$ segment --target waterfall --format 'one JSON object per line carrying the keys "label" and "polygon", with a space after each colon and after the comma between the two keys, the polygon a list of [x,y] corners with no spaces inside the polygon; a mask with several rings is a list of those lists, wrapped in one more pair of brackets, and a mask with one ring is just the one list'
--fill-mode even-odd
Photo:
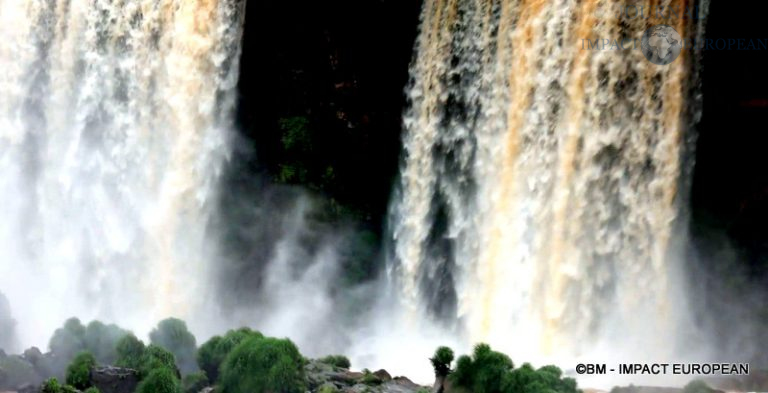
{"label": "waterfall", "polygon": [[159,319],[171,316],[193,318],[206,297],[205,277],[215,250],[206,233],[206,224],[213,211],[217,181],[230,150],[230,133],[235,101],[244,2],[240,0],[1,0],[0,5],[0,191],[2,197],[0,231],[0,288],[10,299],[24,344],[44,345],[53,330],[69,317],[104,318],[144,332]]}
{"label": "waterfall", "polygon": [[[399,183],[390,218],[392,253],[388,268],[390,280],[412,322],[435,320],[459,330],[468,343],[487,342],[525,360],[543,356],[581,356],[599,346],[636,345],[635,349],[673,348],[675,327],[684,319],[685,300],[678,245],[684,240],[685,200],[694,132],[690,131],[698,116],[696,51],[684,50],[674,63],[660,67],[647,61],[641,50],[589,50],[584,40],[639,40],[648,26],[670,24],[683,38],[702,38],[703,21],[697,18],[626,18],[625,8],[638,2],[557,0],[425,0],[404,117],[404,156]],[[648,3],[658,7],[694,7],[695,1],[659,0]]]}

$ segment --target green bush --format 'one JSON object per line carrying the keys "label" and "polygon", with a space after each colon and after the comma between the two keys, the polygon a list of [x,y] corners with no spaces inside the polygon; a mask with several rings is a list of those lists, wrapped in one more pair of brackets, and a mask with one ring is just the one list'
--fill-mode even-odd
{"label": "green bush", "polygon": [[479,344],[475,346],[472,357],[464,355],[459,358],[457,362],[456,370],[451,376],[455,385],[466,388],[475,393],[487,393],[500,392],[500,385],[503,379],[513,368],[513,364],[509,357],[499,352],[494,351],[486,344]]}
{"label": "green bush", "polygon": [[435,352],[432,358],[430,358],[436,377],[444,377],[448,375],[451,371],[450,366],[454,359],[454,353],[452,349],[444,346],[440,346]]}
{"label": "green bush", "polygon": [[693,380],[684,386],[683,393],[711,393],[716,391],[713,389],[702,380]]}
{"label": "green bush", "polygon": [[278,393],[304,393],[306,389],[306,380],[303,367],[303,359],[296,346],[288,339],[265,338],[252,337],[243,341],[228,354],[221,368],[220,385],[222,393],[239,393],[244,392],[261,393],[265,392]]}
{"label": "green bush", "polygon": [[169,318],[160,322],[157,327],[150,332],[150,342],[155,345],[162,347],[174,354],[181,372],[187,374],[197,370],[196,358],[196,339],[189,331],[185,322],[179,319],[173,318]]}
{"label": "green bush", "polygon": [[214,336],[200,347],[197,354],[197,361],[200,369],[204,371],[212,384],[218,382],[221,365],[228,354],[238,345],[247,338],[263,338],[262,334],[247,328],[242,328],[235,330],[230,330],[222,337],[218,336]]}
{"label": "green bush", "polygon": [[[78,390],[71,386],[67,385],[61,385],[56,378],[51,378],[46,380],[41,387],[41,393],[78,393]],[[85,391],[87,393],[98,393],[98,389],[94,392]]]}
{"label": "green bush", "polygon": [[8,387],[13,387],[27,383],[39,384],[42,379],[37,373],[33,365],[24,359],[18,356],[12,355],[13,356],[0,357],[0,370],[5,374],[4,383]]}
{"label": "green bush", "polygon": [[198,393],[206,387],[209,386],[209,381],[204,371],[200,371],[186,375],[182,380],[182,385],[184,393]]}
{"label": "green bush", "polygon": [[118,341],[116,348],[116,352],[117,356],[116,365],[120,367],[130,368],[138,371],[142,366],[144,354],[146,348],[143,342],[134,335],[132,334],[128,334]]}
{"label": "green bush", "polygon": [[329,355],[318,360],[322,363],[329,364],[335,367],[344,368],[348,369],[352,366],[349,360],[346,356],[340,355]]}
{"label": "green bush", "polygon": [[474,393],[579,393],[574,378],[562,378],[562,371],[554,366],[548,366],[542,367],[537,370],[527,363],[520,367],[515,369],[511,360],[504,354],[494,351],[486,344],[478,344],[474,349],[472,356],[461,356],[457,361],[456,368],[449,376],[454,386],[465,389]]}
{"label": "green bush", "polygon": [[100,393],[99,389],[95,387],[90,387],[83,392],[84,393]]}
{"label": "green bush", "polygon": [[180,381],[179,380],[172,370],[166,367],[160,367],[153,370],[140,382],[135,393],[182,393]]}
{"label": "green bush", "polygon": [[85,329],[84,338],[84,342],[85,348],[93,354],[98,362],[102,364],[114,364],[117,359],[116,345],[124,337],[131,333],[113,324],[107,325],[99,321],[91,321]]}
{"label": "green bush", "polygon": [[63,327],[56,330],[49,342],[49,349],[58,357],[65,360],[65,362],[69,362],[76,354],[86,350],[85,339],[86,328],[82,324],[78,318],[69,318],[65,323]]}
{"label": "green bush", "polygon": [[573,378],[562,378],[562,372],[558,367],[552,366],[545,366],[535,370],[530,364],[526,363],[522,366],[512,371],[503,381],[504,386],[503,391],[508,392],[533,393],[547,392],[570,393],[578,393],[576,382]]}
{"label": "green bush", "polygon": [[96,365],[96,361],[94,355],[91,353],[86,351],[78,354],[67,368],[66,373],[66,383],[80,390],[84,390],[91,386],[90,377],[90,372]]}
{"label": "green bush", "polygon": [[41,388],[41,392],[44,393],[61,393],[62,389],[61,385],[56,378],[50,378],[44,382]]}
{"label": "green bush", "polygon": [[180,379],[180,373],[176,365],[176,361],[174,356],[170,351],[153,344],[146,347],[142,359],[142,363],[139,369],[140,379],[148,375],[154,370],[160,368],[166,368],[172,371],[177,378]]}

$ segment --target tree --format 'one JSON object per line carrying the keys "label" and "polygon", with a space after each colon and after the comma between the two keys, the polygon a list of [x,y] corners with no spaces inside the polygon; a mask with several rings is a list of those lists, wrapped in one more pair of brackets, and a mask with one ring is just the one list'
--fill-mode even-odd
{"label": "tree", "polygon": [[461,356],[457,361],[456,369],[451,373],[449,377],[455,386],[476,393],[579,393],[575,380],[571,378],[563,378],[561,369],[552,365],[542,367],[537,370],[527,363],[520,367],[515,369],[511,360],[507,355],[494,351],[486,344],[478,344],[474,349],[472,356]]}
{"label": "tree", "polygon": [[329,364],[335,367],[344,368],[348,369],[351,367],[351,363],[347,357],[343,355],[328,355],[318,360],[322,363]]}
{"label": "tree", "polygon": [[164,348],[163,348],[153,344],[146,347],[142,357],[142,361],[139,369],[140,379],[148,375],[154,370],[160,368],[168,368],[179,380],[181,376],[176,364],[176,360],[173,354]]}
{"label": "tree", "polygon": [[193,334],[189,331],[185,322],[176,318],[169,318],[160,322],[156,328],[151,331],[150,336],[150,342],[168,350],[175,356],[180,369],[183,374],[191,373],[197,370],[196,358],[196,340]]}
{"label": "tree", "polygon": [[450,366],[454,359],[454,353],[452,349],[448,347],[442,346],[436,349],[434,356],[430,360],[432,364],[436,377],[441,378],[446,377],[451,371]]}
{"label": "tree", "polygon": [[80,390],[84,390],[91,386],[90,375],[91,370],[96,366],[96,359],[92,353],[86,351],[78,354],[67,368],[66,375],[66,383]]}
{"label": "tree", "polygon": [[265,338],[251,337],[242,342],[228,354],[221,368],[220,385],[222,393],[232,393],[249,392],[260,393],[264,392],[279,393],[302,393],[306,391],[306,379],[303,367],[303,358],[294,344],[288,339]]}
{"label": "tree", "polygon": [[91,321],[85,329],[84,338],[84,347],[93,354],[97,361],[103,364],[114,364],[117,359],[116,345],[122,338],[130,333],[114,324],[106,325],[99,321]]}
{"label": "tree", "polygon": [[143,361],[144,353],[146,349],[144,343],[132,334],[128,334],[118,341],[116,348],[117,358],[116,365],[120,367],[130,368],[136,370],[140,369]]}
{"label": "tree", "polygon": [[209,386],[209,381],[204,371],[199,371],[186,375],[182,380],[182,388],[185,393],[198,393],[204,389],[205,387]]}
{"label": "tree", "polygon": [[86,328],[82,324],[78,318],[69,318],[65,323],[63,327],[56,330],[49,342],[50,350],[58,357],[64,359],[67,363],[79,352],[86,350],[85,339]]}
{"label": "tree", "polygon": [[152,370],[139,384],[136,391],[138,393],[182,393],[180,381],[179,380],[172,370],[166,367],[160,367]]}
{"label": "tree", "polygon": [[247,338],[264,338],[260,332],[252,330],[248,328],[240,328],[240,329],[228,331],[223,337],[218,336],[214,336],[200,347],[197,354],[197,361],[200,369],[204,371],[212,384],[218,381],[221,365],[228,354],[238,345]]}

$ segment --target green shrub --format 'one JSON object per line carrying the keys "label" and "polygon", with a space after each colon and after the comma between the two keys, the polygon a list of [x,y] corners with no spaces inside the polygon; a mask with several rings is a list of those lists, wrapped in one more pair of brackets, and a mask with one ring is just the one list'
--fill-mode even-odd
{"label": "green shrub", "polygon": [[182,393],[180,382],[179,380],[172,370],[166,367],[160,367],[153,370],[140,382],[135,393]]}
{"label": "green shrub", "polygon": [[[61,385],[56,378],[51,378],[46,380],[41,387],[41,393],[78,393],[79,391],[73,387],[68,385]],[[99,393],[97,389],[95,392],[90,390],[96,388],[89,388],[85,393]]]}
{"label": "green shrub", "polygon": [[454,359],[454,353],[452,349],[444,346],[440,346],[435,352],[432,358],[430,358],[436,377],[444,377],[448,375],[451,371],[450,366]]}
{"label": "green shrub", "polygon": [[366,368],[366,369],[363,370],[363,376],[361,379],[361,383],[365,384],[366,385],[378,385],[382,383],[383,382],[380,378],[373,374],[370,370]]}
{"label": "green shrub", "polygon": [[35,384],[39,383],[42,379],[37,373],[33,365],[19,356],[12,355],[10,356],[0,358],[0,368],[5,376],[4,381],[7,386],[11,387],[29,383]]}
{"label": "green shrub", "polygon": [[536,370],[530,364],[526,363],[521,367],[515,369],[511,360],[504,354],[494,351],[486,344],[478,344],[474,349],[472,356],[461,356],[457,361],[456,368],[449,376],[454,386],[476,393],[579,393],[575,380],[571,378],[563,378],[561,370],[554,366],[545,366]]}
{"label": "green shrub", "polygon": [[346,356],[340,355],[329,355],[318,360],[322,363],[329,364],[335,367],[337,367],[349,369],[352,366],[349,360]]}
{"label": "green shrub", "polygon": [[486,344],[479,344],[475,346],[472,357],[463,356],[458,359],[455,372],[451,375],[454,383],[458,386],[463,387],[475,393],[487,393],[500,392],[500,386],[503,379],[513,368],[513,364],[509,357],[499,352],[494,351]]}
{"label": "green shrub", "polygon": [[212,384],[218,382],[221,365],[228,354],[239,344],[247,338],[263,338],[262,334],[247,328],[242,328],[235,330],[230,330],[222,337],[218,336],[214,336],[200,347],[197,354],[197,361],[200,369],[204,371]]}
{"label": "green shrub", "polygon": [[147,346],[144,352],[141,365],[139,368],[140,379],[148,375],[154,370],[160,368],[166,368],[172,371],[177,378],[180,379],[180,373],[176,365],[176,361],[174,356],[170,351],[153,344],[148,346]]}
{"label": "green shrub", "polygon": [[558,367],[552,366],[545,366],[535,370],[530,364],[526,363],[523,366],[514,370],[503,380],[504,392],[537,393],[544,392],[577,393],[578,391],[575,380],[571,378],[562,378],[562,372]]}
{"label": "green shrub", "polygon": [[306,379],[304,373],[302,357],[297,348],[290,340],[285,339],[251,337],[243,341],[228,354],[221,368],[220,383],[222,393],[236,393],[247,392],[260,393],[264,392],[281,393],[303,393],[306,389]]}
{"label": "green shrub", "polygon": [[50,378],[44,382],[41,388],[41,392],[44,393],[61,393],[62,391],[62,387],[61,385],[56,378]]}
{"label": "green shrub", "polygon": [[716,391],[713,389],[702,380],[693,380],[684,386],[683,393],[711,393]]}
{"label": "green shrub", "polygon": [[132,334],[128,334],[118,341],[116,348],[116,352],[117,356],[116,365],[120,367],[130,368],[138,371],[142,365],[144,354],[146,348],[143,342],[137,338]]}
{"label": "green shrub", "polygon": [[99,389],[95,387],[90,387],[83,392],[84,393],[100,393]]}
{"label": "green shrub", "polygon": [[93,354],[98,362],[102,364],[114,364],[117,359],[116,345],[125,336],[131,333],[113,324],[107,325],[99,321],[93,321],[85,328],[84,341],[85,348]]}
{"label": "green shrub", "polygon": [[82,324],[78,318],[69,318],[65,323],[63,327],[56,330],[49,342],[49,348],[56,356],[68,363],[78,353],[86,350],[85,341],[85,336],[86,328]]}
{"label": "green shrub", "polygon": [[184,393],[198,393],[206,387],[209,386],[209,382],[205,372],[201,371],[185,375],[182,381],[182,385]]}
{"label": "green shrub", "polygon": [[86,351],[78,354],[67,368],[66,375],[66,383],[78,389],[83,390],[91,386],[90,377],[90,372],[96,365],[96,361],[94,355],[91,353]]}
{"label": "green shrub", "polygon": [[338,393],[338,389],[333,385],[329,384],[324,384],[326,385],[323,385],[319,388],[318,393]]}
{"label": "green shrub", "polygon": [[197,370],[196,358],[196,339],[189,331],[185,322],[179,319],[173,318],[169,318],[159,322],[157,327],[150,332],[150,340],[152,344],[162,347],[174,354],[181,372],[187,374]]}

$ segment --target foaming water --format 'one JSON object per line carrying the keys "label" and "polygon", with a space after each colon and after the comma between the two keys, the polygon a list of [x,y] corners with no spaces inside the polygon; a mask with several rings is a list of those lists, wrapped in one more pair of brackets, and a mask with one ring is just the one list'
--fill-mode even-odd
{"label": "foaming water", "polygon": [[143,333],[159,319],[174,315],[193,320],[207,293],[206,279],[214,251],[205,231],[212,210],[219,174],[228,155],[237,76],[244,2],[233,0],[182,1],[105,0],[29,1],[0,1],[0,91],[0,193],[2,197],[0,230],[0,288],[10,299],[23,345],[44,345],[53,330],[68,316],[108,319]]}
{"label": "foaming water", "polygon": [[[679,245],[685,240],[681,202],[686,193],[692,141],[690,129],[698,115],[696,91],[696,54],[686,50],[668,67],[648,63],[640,50],[590,50],[581,47],[584,39],[640,39],[646,28],[659,23],[671,24],[684,38],[699,38],[702,33],[702,21],[683,18],[671,20],[617,18],[629,3],[621,1],[538,1],[428,0],[424,4],[408,96],[411,102],[405,116],[404,159],[398,197],[393,203],[391,218],[393,249],[389,272],[409,319],[421,321],[437,320],[460,331],[466,344],[485,341],[523,361],[573,360],[591,356],[626,361],[680,355],[677,336],[686,319],[686,301],[680,271]],[[693,7],[693,1],[652,1],[659,6]]]}

